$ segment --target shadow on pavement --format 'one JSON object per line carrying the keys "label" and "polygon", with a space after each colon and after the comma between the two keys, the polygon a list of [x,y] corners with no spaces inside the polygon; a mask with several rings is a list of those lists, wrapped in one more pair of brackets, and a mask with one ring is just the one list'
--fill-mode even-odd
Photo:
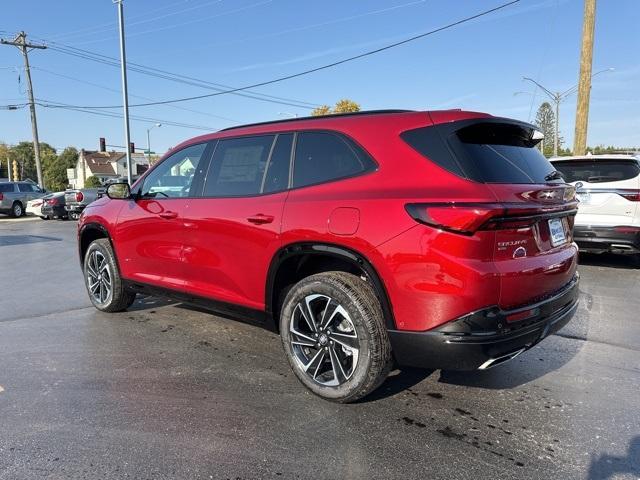
{"label": "shadow on pavement", "polygon": [[[544,376],[550,372],[560,369],[574,357],[583,347],[583,342],[563,342],[560,350],[555,349],[551,352],[538,346],[533,347],[515,359],[487,370],[463,371],[441,371],[439,382],[444,383],[463,386],[490,389],[508,389],[520,386]],[[549,337],[544,341],[549,342]]]}
{"label": "shadow on pavement", "polygon": [[145,310],[153,308],[157,308],[177,304],[178,302],[162,298],[155,297],[149,296],[138,295],[136,301],[126,310],[132,312]]}
{"label": "shadow on pavement", "polygon": [[616,268],[627,269],[640,269],[640,258],[629,255],[604,253],[600,254],[580,253],[579,258],[579,264],[582,265],[596,266]]}
{"label": "shadow on pavement", "polygon": [[411,368],[403,368],[400,370],[394,370],[391,373],[380,387],[373,392],[356,403],[366,403],[379,400],[393,396],[410,388],[416,385],[428,377],[436,371],[434,370],[421,369]]}
{"label": "shadow on pavement", "polygon": [[629,473],[635,476],[640,476],[640,436],[636,436],[631,441],[629,445],[626,457],[620,457],[604,454],[592,459],[589,470],[588,476],[588,480],[604,480],[616,477],[617,475]]}

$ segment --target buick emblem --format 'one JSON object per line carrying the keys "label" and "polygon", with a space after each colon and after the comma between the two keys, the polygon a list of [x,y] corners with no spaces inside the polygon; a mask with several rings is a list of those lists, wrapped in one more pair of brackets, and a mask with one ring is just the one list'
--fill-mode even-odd
{"label": "buick emblem", "polygon": [[521,246],[521,247],[516,248],[513,253],[513,258],[521,258],[526,257],[527,253],[526,249],[525,248]]}

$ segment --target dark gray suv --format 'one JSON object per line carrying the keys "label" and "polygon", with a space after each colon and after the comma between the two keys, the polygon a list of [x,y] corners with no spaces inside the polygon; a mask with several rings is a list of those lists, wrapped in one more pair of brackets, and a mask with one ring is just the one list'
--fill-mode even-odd
{"label": "dark gray suv", "polygon": [[4,182],[0,183],[0,213],[4,214],[8,214],[14,217],[19,217],[25,214],[25,209],[28,201],[37,198],[42,197],[47,193],[36,184],[24,181],[26,182]]}

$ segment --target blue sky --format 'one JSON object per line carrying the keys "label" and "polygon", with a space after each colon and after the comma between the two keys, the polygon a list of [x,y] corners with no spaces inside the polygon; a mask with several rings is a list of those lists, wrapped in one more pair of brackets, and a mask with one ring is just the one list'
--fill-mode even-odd
{"label": "blue sky", "polygon": [[[242,86],[312,68],[424,32],[503,3],[499,0],[371,0],[367,1],[221,0],[125,0],[128,61],[226,85]],[[397,108],[422,109],[463,108],[532,121],[543,96],[513,93],[535,91],[522,77],[530,75],[552,91],[565,90],[577,83],[583,0],[523,0],[499,12],[438,34],[369,57],[303,77],[256,89],[260,93],[316,104],[332,104],[344,96],[360,103],[364,109]],[[637,33],[640,5],[637,0],[599,1],[597,13],[594,71],[612,67],[616,70],[601,74],[593,80],[588,143],[640,147],[640,37]],[[84,49],[118,58],[117,11],[111,0],[72,1],[68,0],[3,0],[0,33],[5,39],[24,29],[31,38]],[[120,69],[50,50],[36,50],[30,55],[36,98],[81,106],[120,104]],[[237,124],[308,114],[308,109],[228,95],[171,105],[132,108],[134,115],[217,129]],[[103,135],[109,144],[124,144],[122,120],[72,111],[38,107],[40,138],[59,149],[69,145],[94,150]],[[205,94],[210,90],[129,72],[130,103],[168,99]],[[14,47],[0,46],[0,105],[24,102],[26,98],[21,54]],[[9,111],[0,109],[0,141],[14,143],[31,138],[28,109]],[[199,133],[203,130],[165,125],[152,131],[152,150],[161,151]],[[567,143],[573,141],[575,95],[561,105],[560,130]],[[152,123],[133,121],[132,138],[138,148],[146,146],[146,130]]]}

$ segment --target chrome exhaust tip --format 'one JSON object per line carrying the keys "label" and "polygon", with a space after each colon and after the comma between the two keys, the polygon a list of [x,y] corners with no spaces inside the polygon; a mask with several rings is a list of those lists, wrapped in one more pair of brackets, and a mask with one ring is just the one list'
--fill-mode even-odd
{"label": "chrome exhaust tip", "polygon": [[483,363],[477,370],[485,370],[493,367],[503,363],[512,359],[516,357],[526,350],[524,347],[520,349],[502,356],[490,359]]}

